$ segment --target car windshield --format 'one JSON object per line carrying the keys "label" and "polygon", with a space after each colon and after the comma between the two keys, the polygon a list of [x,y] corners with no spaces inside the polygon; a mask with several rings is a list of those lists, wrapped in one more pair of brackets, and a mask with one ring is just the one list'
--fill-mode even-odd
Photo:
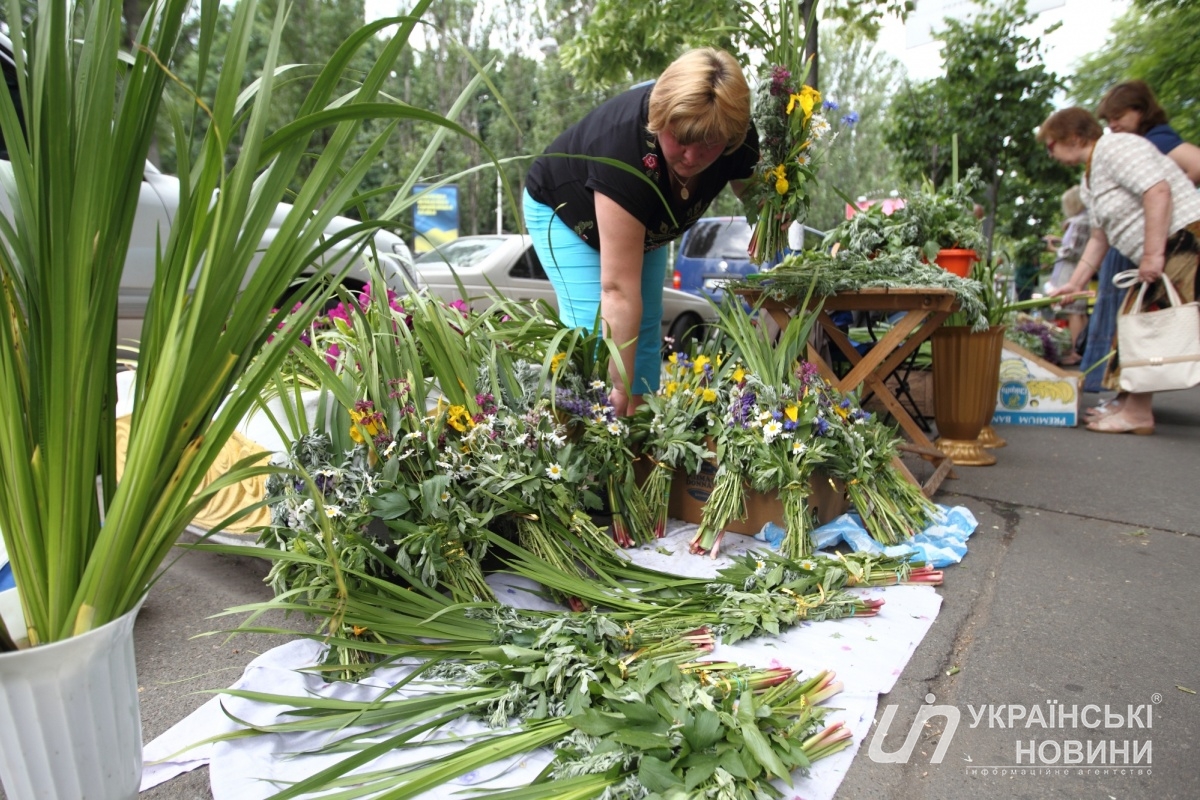
{"label": "car windshield", "polygon": [[425,264],[449,264],[455,267],[470,267],[482,261],[505,241],[502,237],[473,237],[449,241],[442,244],[435,249],[421,254],[414,262],[419,266]]}
{"label": "car windshield", "polygon": [[690,258],[733,259],[746,259],[751,235],[751,228],[743,219],[705,222],[700,220],[691,232],[683,255]]}

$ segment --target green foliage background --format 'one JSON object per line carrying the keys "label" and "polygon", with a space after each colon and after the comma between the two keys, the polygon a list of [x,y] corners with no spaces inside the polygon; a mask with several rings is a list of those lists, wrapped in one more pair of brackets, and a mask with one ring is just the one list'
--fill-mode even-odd
{"label": "green foliage background", "polygon": [[1082,60],[1070,82],[1070,94],[1073,101],[1093,110],[1107,89],[1120,81],[1138,78],[1145,80],[1155,91],[1160,102],[1169,113],[1171,123],[1185,140],[1200,144],[1200,3],[1189,0],[1137,0],[1133,6],[1114,23],[1109,41],[1104,47]]}

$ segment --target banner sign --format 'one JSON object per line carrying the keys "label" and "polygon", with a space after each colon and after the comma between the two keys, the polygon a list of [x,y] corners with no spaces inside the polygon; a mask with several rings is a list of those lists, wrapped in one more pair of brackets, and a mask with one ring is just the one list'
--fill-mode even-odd
{"label": "banner sign", "polygon": [[458,238],[458,209],[457,186],[443,186],[430,190],[427,185],[417,184],[413,190],[418,197],[414,209],[414,253],[427,252],[444,243]]}

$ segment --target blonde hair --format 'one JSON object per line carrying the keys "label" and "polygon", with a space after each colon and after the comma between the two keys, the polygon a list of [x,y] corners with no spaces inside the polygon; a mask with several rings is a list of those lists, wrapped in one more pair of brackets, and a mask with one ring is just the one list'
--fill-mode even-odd
{"label": "blonde hair", "polygon": [[669,65],[656,82],[650,93],[647,131],[654,135],[668,129],[680,144],[725,141],[725,152],[730,153],[742,144],[747,134],[750,122],[750,91],[740,65],[731,54],[715,48],[700,48],[685,53]]}
{"label": "blonde hair", "polygon": [[1076,216],[1085,210],[1085,206],[1081,198],[1079,186],[1075,185],[1064,192],[1061,199],[1063,214],[1068,218]]}

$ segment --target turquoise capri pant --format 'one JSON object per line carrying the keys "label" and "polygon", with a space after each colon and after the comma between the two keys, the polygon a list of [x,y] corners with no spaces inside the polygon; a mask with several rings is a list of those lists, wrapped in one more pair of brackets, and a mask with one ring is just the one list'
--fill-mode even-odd
{"label": "turquoise capri pant", "polygon": [[[558,218],[553,209],[533,199],[526,190],[523,197],[525,222],[536,253],[556,292],[560,318],[569,327],[581,327],[590,331],[596,331],[600,301],[600,254]],[[661,326],[663,311],[662,299],[667,259],[667,248],[659,248],[644,255],[641,276],[642,318],[640,322],[632,393],[636,395],[656,392],[659,387],[661,372]]]}

